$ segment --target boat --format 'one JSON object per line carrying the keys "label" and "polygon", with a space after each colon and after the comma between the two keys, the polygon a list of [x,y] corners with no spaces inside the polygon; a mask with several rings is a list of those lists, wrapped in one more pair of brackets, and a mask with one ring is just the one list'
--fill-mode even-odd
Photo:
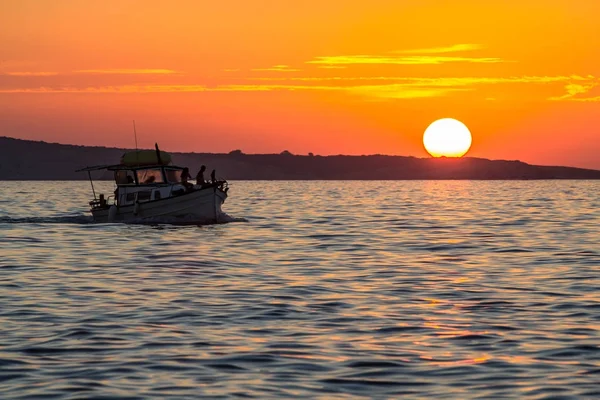
{"label": "boat", "polygon": [[[180,218],[201,223],[218,223],[223,212],[221,208],[228,196],[228,182],[223,179],[216,179],[213,175],[208,183],[194,184],[181,179],[182,174],[186,168],[173,165],[169,154],[160,150],[155,143],[155,150],[138,150],[124,153],[119,164],[93,166],[80,169],[76,172],[87,172],[92,187],[93,199],[89,203],[90,211],[95,222],[127,222]],[[102,193],[96,194],[92,177],[92,171],[113,171],[116,189],[112,195],[106,196]]]}

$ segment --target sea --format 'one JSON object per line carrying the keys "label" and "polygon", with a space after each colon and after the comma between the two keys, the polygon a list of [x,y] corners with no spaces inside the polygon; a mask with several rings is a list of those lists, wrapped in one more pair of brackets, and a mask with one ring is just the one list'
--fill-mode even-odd
{"label": "sea", "polygon": [[[93,224],[86,205],[92,196],[89,182],[0,182],[0,399],[399,399],[600,399],[600,181],[232,181],[220,223],[211,225],[156,221],[141,224]],[[113,193],[112,182],[97,183],[96,192]]]}

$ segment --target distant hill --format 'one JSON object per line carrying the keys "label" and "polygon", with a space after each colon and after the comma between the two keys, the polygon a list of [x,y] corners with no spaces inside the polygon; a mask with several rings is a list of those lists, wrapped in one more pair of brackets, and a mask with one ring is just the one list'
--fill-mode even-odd
{"label": "distant hill", "polygon": [[[567,167],[536,166],[517,161],[491,160],[467,157],[458,159],[441,159],[378,155],[360,156],[300,156],[284,152],[280,154],[246,154],[237,151],[227,154],[195,153],[171,153],[174,164],[189,167],[194,176],[202,163],[207,166],[207,176],[213,168],[217,170],[217,176],[232,180],[420,180],[473,179],[477,180],[524,179],[600,179],[600,171]],[[78,180],[87,179],[87,174],[74,171],[86,166],[118,163],[122,154],[130,149],[67,145],[0,137],[0,180]],[[100,178],[112,179],[112,175],[107,173]]]}

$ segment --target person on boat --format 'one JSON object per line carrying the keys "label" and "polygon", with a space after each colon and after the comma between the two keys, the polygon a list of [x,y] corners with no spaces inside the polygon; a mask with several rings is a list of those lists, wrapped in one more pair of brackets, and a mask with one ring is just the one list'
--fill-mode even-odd
{"label": "person on boat", "polygon": [[192,177],[189,172],[189,168],[185,167],[182,171],[180,178],[181,180],[181,184],[187,189],[185,190],[190,190],[193,188],[193,184],[189,183],[187,179],[192,179]]}
{"label": "person on boat", "polygon": [[117,184],[123,184],[127,183],[127,176],[122,173],[122,171],[120,171],[116,173],[116,177],[115,179]]}
{"label": "person on boat", "polygon": [[204,178],[204,171],[206,170],[206,166],[204,165],[202,165],[199,171],[196,176],[196,184],[199,185],[204,185],[206,182]]}
{"label": "person on boat", "polygon": [[216,183],[217,179],[216,181],[216,171],[214,168],[211,173],[211,181],[213,184]]}

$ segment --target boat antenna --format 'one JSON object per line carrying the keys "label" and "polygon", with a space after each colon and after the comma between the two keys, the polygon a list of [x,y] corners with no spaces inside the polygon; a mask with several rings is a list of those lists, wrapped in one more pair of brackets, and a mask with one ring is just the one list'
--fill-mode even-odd
{"label": "boat antenna", "polygon": [[139,156],[138,151],[137,134],[136,129],[135,120],[133,120],[133,126],[135,142],[136,157],[136,161],[139,166]]}
{"label": "boat antenna", "polygon": [[136,129],[135,120],[133,120],[133,126],[135,142],[136,152],[138,148],[137,141],[137,136]]}

